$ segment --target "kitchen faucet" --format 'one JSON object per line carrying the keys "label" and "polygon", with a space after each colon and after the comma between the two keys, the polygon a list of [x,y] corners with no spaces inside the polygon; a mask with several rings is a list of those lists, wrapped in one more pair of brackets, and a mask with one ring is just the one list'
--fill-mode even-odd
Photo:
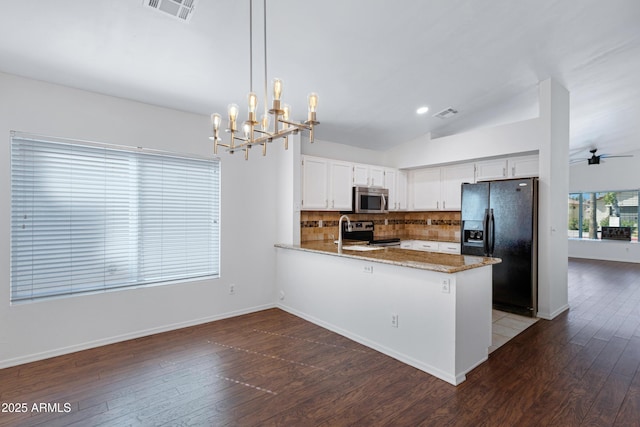
{"label": "kitchen faucet", "polygon": [[343,241],[342,221],[345,219],[347,220],[347,224],[348,228],[351,225],[349,217],[346,215],[342,215],[339,219],[339,226],[338,247],[338,253],[342,253]]}

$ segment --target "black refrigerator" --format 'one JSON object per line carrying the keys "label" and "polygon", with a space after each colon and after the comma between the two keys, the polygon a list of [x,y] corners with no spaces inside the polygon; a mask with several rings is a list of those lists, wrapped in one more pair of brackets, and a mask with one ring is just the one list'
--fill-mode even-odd
{"label": "black refrigerator", "polygon": [[493,265],[493,306],[497,309],[535,318],[537,310],[537,216],[538,182],[537,178],[519,179],[482,182],[474,184],[462,184],[461,233],[461,254],[502,258],[502,263]]}

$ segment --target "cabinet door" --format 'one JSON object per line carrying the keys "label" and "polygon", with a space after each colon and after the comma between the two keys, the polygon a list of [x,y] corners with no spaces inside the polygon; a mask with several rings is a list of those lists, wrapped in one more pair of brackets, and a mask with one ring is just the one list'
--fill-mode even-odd
{"label": "cabinet door", "polygon": [[351,210],[352,206],[352,174],[353,168],[351,163],[333,161],[329,161],[329,209],[336,210]]}
{"label": "cabinet door", "polygon": [[302,210],[322,209],[326,209],[328,206],[327,166],[328,162],[324,159],[306,156],[302,159]]}
{"label": "cabinet door", "polygon": [[441,187],[440,182],[440,168],[428,168],[426,169],[420,169],[412,171],[412,200],[411,204],[413,210],[435,210],[439,209],[440,201],[440,191]]}
{"label": "cabinet door", "polygon": [[443,167],[441,172],[442,182],[442,202],[439,206],[441,210],[461,210],[461,187],[462,183],[473,183],[474,179],[475,165],[472,163]]}
{"label": "cabinet door", "polygon": [[353,186],[369,186],[369,169],[368,165],[360,164],[353,164]]}
{"label": "cabinet door", "polygon": [[517,157],[509,158],[508,162],[509,166],[509,176],[513,178],[531,177],[535,177],[539,176],[539,155],[530,155],[528,156],[521,156]]}
{"label": "cabinet door", "polygon": [[398,210],[407,210],[407,173],[403,171],[398,171],[396,179],[396,192],[395,197],[398,206]]}
{"label": "cabinet door", "polygon": [[384,175],[384,188],[388,189],[389,193],[388,198],[388,208],[390,211],[394,211],[398,209],[398,203],[396,197],[396,187],[397,179],[396,181],[397,171],[392,169],[386,169]]}
{"label": "cabinet door", "polygon": [[369,186],[383,187],[385,185],[384,182],[385,169],[383,167],[375,166],[369,166]]}
{"label": "cabinet door", "polygon": [[503,179],[507,178],[507,159],[495,159],[491,160],[481,161],[476,163],[476,173],[475,182],[491,180]]}

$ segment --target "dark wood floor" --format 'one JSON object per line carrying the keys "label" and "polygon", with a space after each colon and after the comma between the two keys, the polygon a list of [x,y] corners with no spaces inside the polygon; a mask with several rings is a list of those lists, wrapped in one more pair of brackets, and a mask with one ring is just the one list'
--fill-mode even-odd
{"label": "dark wood floor", "polygon": [[[490,355],[489,360],[468,374],[466,382],[456,387],[277,309],[102,347],[7,369],[0,370],[0,403],[28,403],[28,413],[0,413],[0,425],[92,426],[99,425],[229,425],[336,426],[347,425],[446,426],[558,426],[591,425],[640,426],[640,265],[586,260],[570,260],[570,310],[552,321],[542,320]],[[40,403],[60,403],[60,413],[32,412],[32,405]]]}

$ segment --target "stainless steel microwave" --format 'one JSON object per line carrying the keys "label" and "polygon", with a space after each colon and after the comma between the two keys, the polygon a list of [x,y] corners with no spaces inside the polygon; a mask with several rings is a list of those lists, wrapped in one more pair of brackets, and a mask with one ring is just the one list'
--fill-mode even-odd
{"label": "stainless steel microwave", "polygon": [[355,186],[353,189],[353,213],[388,213],[388,189],[377,187],[369,187]]}

